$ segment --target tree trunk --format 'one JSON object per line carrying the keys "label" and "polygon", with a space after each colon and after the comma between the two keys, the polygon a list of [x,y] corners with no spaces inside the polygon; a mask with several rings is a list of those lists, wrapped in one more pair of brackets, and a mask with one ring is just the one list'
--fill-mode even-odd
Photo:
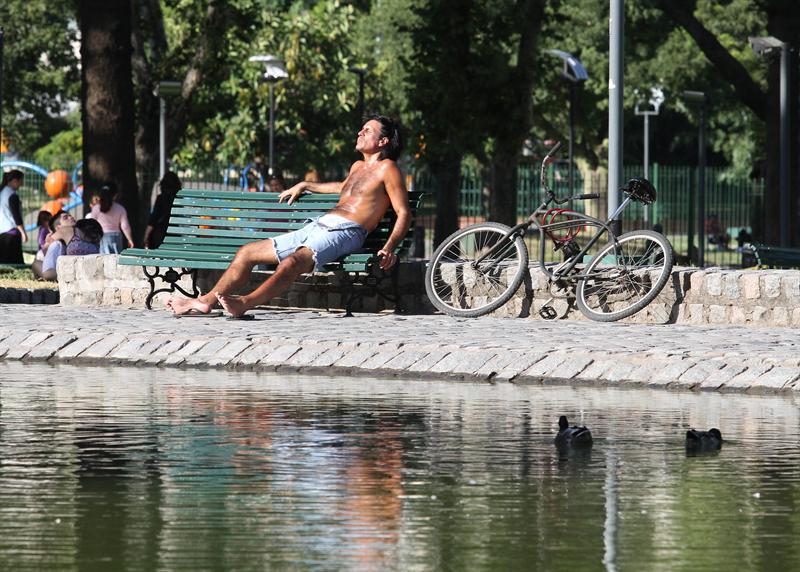
{"label": "tree trunk", "polygon": [[534,63],[537,56],[539,35],[544,17],[544,0],[521,0],[517,6],[518,20],[520,24],[520,36],[515,67],[510,69],[507,81],[501,90],[503,94],[503,107],[506,111],[506,120],[494,124],[491,134],[495,141],[496,148],[492,158],[492,185],[490,193],[490,219],[513,226],[516,222],[517,200],[517,171],[520,150],[523,142],[533,126],[532,93],[535,80]]}
{"label": "tree trunk", "polygon": [[438,246],[444,239],[459,228],[459,214],[461,179],[461,163],[462,157],[458,152],[445,154],[435,161],[429,162],[436,193],[436,218],[434,232],[434,247]]}
{"label": "tree trunk", "polygon": [[490,219],[513,227],[517,222],[517,170],[519,162],[518,147],[499,146],[492,157],[491,174],[491,190],[489,203]]}
{"label": "tree trunk", "polygon": [[140,218],[139,201],[135,168],[134,135],[134,106],[131,61],[131,6],[129,0],[121,0],[111,3],[99,0],[79,0],[79,16],[82,40],[81,45],[83,160],[84,206],[88,206],[91,193],[104,183],[113,182],[118,189],[120,201],[127,209],[135,237],[139,237],[144,221]]}

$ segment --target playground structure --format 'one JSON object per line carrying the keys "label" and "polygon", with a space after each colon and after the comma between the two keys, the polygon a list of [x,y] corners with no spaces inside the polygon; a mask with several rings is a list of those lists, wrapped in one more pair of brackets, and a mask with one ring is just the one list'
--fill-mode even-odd
{"label": "playground structure", "polygon": [[80,217],[82,213],[82,186],[78,181],[81,164],[76,165],[70,175],[64,170],[57,170],[49,171],[43,167],[27,161],[19,160],[5,160],[0,163],[1,170],[17,169],[21,170],[25,176],[23,184],[19,192],[23,210],[24,226],[29,235],[29,242],[24,246],[25,250],[35,250],[36,238],[34,231],[37,227],[36,221],[39,211],[48,210],[53,214],[59,210],[63,210],[71,212],[73,216]]}

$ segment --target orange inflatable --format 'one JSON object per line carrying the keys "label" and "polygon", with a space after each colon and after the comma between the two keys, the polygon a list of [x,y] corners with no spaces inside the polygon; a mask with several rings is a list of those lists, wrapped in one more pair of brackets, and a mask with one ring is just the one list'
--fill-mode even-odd
{"label": "orange inflatable", "polygon": [[71,182],[68,173],[64,170],[56,170],[49,172],[44,183],[47,194],[54,199],[68,197]]}
{"label": "orange inflatable", "polygon": [[48,201],[43,204],[40,210],[48,211],[51,215],[55,215],[59,210],[63,210],[63,207],[68,203],[67,199],[53,199],[55,200]]}

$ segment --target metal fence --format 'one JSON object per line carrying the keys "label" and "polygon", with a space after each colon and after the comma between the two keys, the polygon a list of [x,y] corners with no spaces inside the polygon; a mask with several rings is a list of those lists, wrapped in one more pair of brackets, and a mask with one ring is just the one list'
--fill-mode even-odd
{"label": "metal fence", "polygon": [[[706,168],[705,215],[705,265],[710,266],[736,267],[742,265],[741,243],[753,233],[754,221],[761,211],[764,183],[759,179],[729,180],[723,168]],[[623,230],[655,229],[665,234],[673,245],[679,264],[690,264],[689,243],[693,250],[692,261],[696,261],[698,233],[696,217],[696,189],[697,171],[696,167],[652,165],[650,178],[658,192],[658,200],[648,208],[636,203],[629,205],[622,217]],[[607,215],[607,173],[574,171],[573,189],[570,193],[566,164],[557,164],[550,170],[548,184],[560,196],[583,193],[599,193],[600,199],[574,202],[568,208],[604,219]],[[465,167],[462,171],[459,222],[461,227],[488,219],[489,186],[479,170]],[[425,258],[433,252],[433,231],[435,223],[436,186],[429,173],[422,171],[414,174],[413,183],[415,190],[426,192],[416,225],[424,227]],[[542,202],[538,166],[524,165],[519,168],[517,192],[517,218],[522,222]],[[642,175],[642,166],[626,166],[623,180]],[[538,252],[538,236],[529,236],[527,240],[532,254]]]}
{"label": "metal fence", "polygon": [[[760,179],[729,180],[723,168],[706,168],[706,226],[705,262],[707,266],[740,267],[742,260],[740,241],[753,233],[754,223],[760,215],[764,184]],[[664,233],[672,243],[680,263],[689,263],[689,244],[697,248],[698,231],[695,213],[697,168],[688,166],[666,166],[655,164],[651,170],[651,179],[658,191],[658,200],[646,210],[639,204],[631,204],[623,215],[623,230],[654,228]],[[243,186],[261,189],[265,183],[255,168],[217,165],[187,166],[173,166],[186,187],[237,190]],[[575,170],[572,194],[568,187],[567,165],[559,162],[550,170],[548,183],[559,196],[582,193],[599,193],[601,199],[577,202],[568,207],[600,218],[606,217],[607,193],[607,175],[603,172],[583,172]],[[489,191],[488,179],[479,169],[466,167],[462,170],[459,224],[464,226],[488,219]],[[436,186],[427,172],[419,171],[411,177],[413,188],[426,193],[417,218],[417,226],[424,229],[424,252],[414,253],[428,258],[433,252],[433,232],[435,221]],[[43,169],[35,170],[24,169],[25,179],[20,192],[26,224],[29,228],[35,228],[37,213],[50,200],[45,191]],[[538,206],[542,196],[539,182],[538,165],[525,164],[519,167],[517,195],[517,217],[522,221]],[[158,173],[138,173],[139,180],[151,187],[158,179]],[[624,179],[642,175],[642,166],[629,166],[624,169]],[[529,236],[528,240],[532,255],[538,252],[537,236]],[[35,232],[31,232],[26,250],[35,251]],[[82,206],[78,205],[70,209],[77,218],[83,215]]]}

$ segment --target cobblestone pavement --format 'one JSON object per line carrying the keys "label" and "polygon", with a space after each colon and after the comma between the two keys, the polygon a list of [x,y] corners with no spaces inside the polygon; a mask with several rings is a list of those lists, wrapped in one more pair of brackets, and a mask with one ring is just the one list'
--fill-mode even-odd
{"label": "cobblestone pavement", "polygon": [[77,363],[261,369],[344,375],[364,374],[425,378],[444,378],[523,383],[574,383],[604,385],[640,385],[711,390],[775,393],[800,391],[800,356],[797,329],[668,325],[608,324],[580,321],[545,321],[484,318],[459,320],[443,316],[398,316],[390,314],[361,314],[349,319],[340,314],[302,310],[258,310],[253,321],[229,320],[224,317],[175,318],[165,311],[25,305],[0,305],[4,333],[0,333],[0,359]]}

